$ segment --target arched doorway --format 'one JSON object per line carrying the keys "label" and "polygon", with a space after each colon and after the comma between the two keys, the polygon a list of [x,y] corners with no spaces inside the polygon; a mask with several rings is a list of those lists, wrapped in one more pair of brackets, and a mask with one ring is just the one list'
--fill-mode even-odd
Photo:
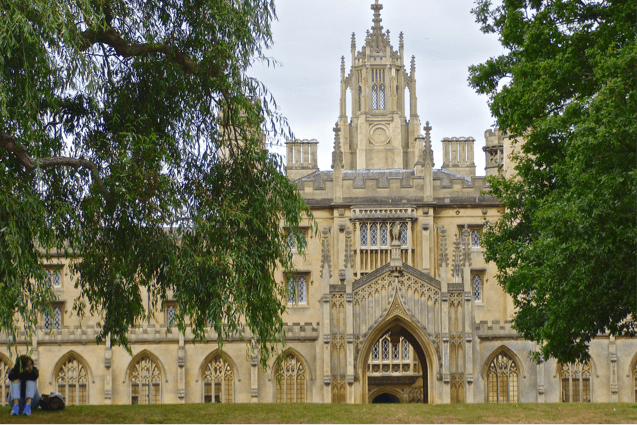
{"label": "arched doorway", "polygon": [[[404,402],[429,403],[431,366],[435,355],[433,349],[426,336],[419,327],[409,320],[398,315],[381,324],[370,334],[361,348],[359,356],[359,372],[361,379],[362,403],[376,403],[376,397],[386,393],[391,394],[395,392],[402,395]],[[388,399],[382,397],[378,400]]]}
{"label": "arched doorway", "polygon": [[373,404],[383,404],[400,403],[400,401],[396,395],[389,393],[382,393],[373,398],[372,403]]}

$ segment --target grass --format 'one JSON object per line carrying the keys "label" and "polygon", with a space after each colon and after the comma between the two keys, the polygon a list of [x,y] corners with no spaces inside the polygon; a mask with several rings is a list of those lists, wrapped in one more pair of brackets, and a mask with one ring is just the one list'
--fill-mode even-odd
{"label": "grass", "polygon": [[603,403],[599,404],[585,403],[575,404],[467,404],[443,405],[403,404],[348,405],[314,404],[201,404],[133,406],[129,405],[107,406],[70,406],[63,410],[55,412],[35,411],[32,416],[10,416],[10,409],[6,407],[0,409],[0,423],[231,423],[637,423],[637,405],[628,403]]}

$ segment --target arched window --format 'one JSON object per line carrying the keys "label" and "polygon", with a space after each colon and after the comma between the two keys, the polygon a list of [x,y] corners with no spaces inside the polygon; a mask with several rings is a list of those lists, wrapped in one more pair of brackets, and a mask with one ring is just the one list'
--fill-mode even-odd
{"label": "arched window", "polygon": [[130,372],[131,398],[131,404],[161,404],[161,381],[162,375],[160,367],[153,360],[150,356],[146,355],[139,358],[139,359],[132,368]]}
{"label": "arched window", "polygon": [[561,402],[591,402],[591,368],[588,361],[579,362],[579,360],[574,363],[561,363],[559,367],[559,375],[561,378]]}
{"label": "arched window", "polygon": [[360,113],[361,109],[362,93],[362,88],[360,85],[358,88],[358,110]]}
{"label": "arched window", "polygon": [[372,87],[372,108],[373,110],[377,110],[378,108],[378,87],[375,83]]}
{"label": "arched window", "polygon": [[294,402],[305,402],[306,398],[306,383],[307,377],[306,370],[301,360],[293,353],[288,353],[283,360],[277,372],[277,390],[276,401],[289,403]]}
{"label": "arched window", "polygon": [[[368,373],[373,374],[385,374],[389,373],[394,374],[407,374],[416,372],[416,360],[415,355],[411,353],[411,347],[408,341],[401,336],[398,341],[392,342],[389,331],[379,338],[373,346],[368,361]],[[413,364],[409,361],[413,358]]]}
{"label": "arched window", "polygon": [[61,393],[65,399],[66,405],[88,405],[88,375],[86,366],[74,355],[70,355],[59,367],[55,372],[55,376],[57,388],[57,392]]}
{"label": "arched window", "polygon": [[383,84],[381,84],[379,90],[379,109],[384,110],[385,108],[385,85]]}
{"label": "arched window", "polygon": [[234,370],[231,363],[224,361],[220,354],[214,354],[206,363],[202,369],[203,395],[203,399],[205,403],[230,403],[234,402]]}
{"label": "arched window", "polygon": [[474,275],[472,278],[472,288],[474,299],[475,301],[480,302],[482,301],[482,279],[480,275]]}
{"label": "arched window", "polygon": [[488,368],[487,373],[488,402],[505,402],[518,403],[518,391],[519,369],[514,360],[510,355],[503,351],[494,357]]}
{"label": "arched window", "polygon": [[10,391],[10,382],[8,378],[9,371],[11,370],[10,362],[2,357],[0,357],[0,389],[2,394],[0,396],[0,406],[9,405],[10,403],[9,397],[8,395]]}
{"label": "arched window", "polygon": [[370,226],[370,246],[373,247],[377,247],[377,224],[375,223],[371,223]]}

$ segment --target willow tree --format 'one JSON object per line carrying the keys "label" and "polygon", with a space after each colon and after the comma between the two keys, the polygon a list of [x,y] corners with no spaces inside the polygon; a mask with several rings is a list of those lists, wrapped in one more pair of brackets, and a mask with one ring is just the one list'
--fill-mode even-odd
{"label": "willow tree", "polygon": [[516,145],[517,178],[495,177],[490,180],[492,191],[501,201],[504,208],[502,220],[487,227],[484,237],[487,259],[495,261],[499,271],[498,280],[516,304],[514,327],[526,338],[541,345],[535,359],[555,357],[564,362],[588,356],[589,341],[600,333],[628,336],[637,336],[637,125],[637,41],[635,21],[637,2],[624,0],[505,0],[497,7],[488,0],[479,0],[475,12],[484,32],[498,34],[507,53],[471,68],[470,84],[479,92],[490,95],[490,107],[499,127],[512,138],[520,137],[525,143]]}
{"label": "willow tree", "polygon": [[[253,61],[263,59],[263,52],[271,42],[271,22],[275,17],[273,0],[215,1],[211,0],[0,0],[0,295],[0,330],[15,340],[22,323],[31,335],[37,326],[38,311],[46,311],[55,296],[42,268],[42,257],[54,252],[75,260],[72,267],[82,294],[73,304],[77,314],[95,313],[101,316],[100,342],[109,335],[113,342],[128,346],[127,331],[170,295],[179,305],[175,320],[181,332],[190,326],[196,338],[203,338],[206,327],[212,326],[222,339],[245,332],[260,345],[263,365],[274,343],[282,337],[281,315],[285,305],[285,287],[274,279],[274,269],[291,270],[292,264],[287,238],[310,213],[295,187],[284,175],[281,158],[264,150],[264,143],[290,132],[264,86],[245,73]],[[148,290],[151,305],[140,295]]]}

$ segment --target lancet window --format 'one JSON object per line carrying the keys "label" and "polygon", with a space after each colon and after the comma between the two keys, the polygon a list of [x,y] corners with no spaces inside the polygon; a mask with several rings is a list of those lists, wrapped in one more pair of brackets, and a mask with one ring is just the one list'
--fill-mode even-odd
{"label": "lancet window", "polygon": [[0,357],[0,390],[2,394],[0,394],[0,406],[9,405],[10,403],[9,397],[10,387],[10,382],[8,378],[9,371],[11,370],[11,365],[4,358]]}
{"label": "lancet window", "polygon": [[162,374],[160,368],[149,356],[143,356],[135,363],[130,372],[130,384],[131,404],[161,404],[161,382]]}
{"label": "lancet window", "polygon": [[44,329],[48,330],[55,329],[59,330],[63,325],[63,313],[62,315],[63,308],[63,304],[58,303],[53,305],[52,306],[52,315],[44,314],[43,319],[43,325]]}
{"label": "lancet window", "polygon": [[559,375],[561,379],[561,402],[591,402],[591,368],[588,361],[578,361],[574,363],[561,363],[559,369]]}
{"label": "lancet window", "polygon": [[379,108],[380,110],[384,110],[385,108],[385,85],[383,84],[382,83],[379,87]]}
{"label": "lancet window", "polygon": [[284,402],[290,403],[295,402],[305,402],[306,398],[306,384],[307,376],[306,369],[301,360],[293,353],[288,353],[283,360],[277,372],[277,390],[276,401],[281,403]]}
{"label": "lancet window", "polygon": [[505,402],[518,403],[518,391],[519,369],[514,360],[510,355],[503,351],[494,357],[488,368],[487,377],[488,402]]}
{"label": "lancet window", "polygon": [[373,110],[377,110],[378,108],[378,87],[375,83],[372,87],[372,108]]}
{"label": "lancet window", "polygon": [[88,404],[88,377],[87,370],[84,364],[78,360],[75,356],[69,356],[67,360],[59,367],[55,374],[57,387],[57,392],[61,393],[64,397],[66,405],[84,405]]}
{"label": "lancet window", "polygon": [[204,403],[230,403],[234,402],[234,377],[235,373],[231,363],[224,361],[220,354],[216,354],[208,361],[202,370],[203,394],[203,399]]}
{"label": "lancet window", "polygon": [[474,300],[477,302],[481,302],[482,300],[482,278],[481,276],[476,274],[472,278],[472,288]]}
{"label": "lancet window", "polygon": [[412,355],[412,349],[408,341],[400,336],[398,344],[392,344],[389,331],[377,341],[372,348],[368,364],[368,373],[372,374],[401,373],[417,373],[417,363],[411,364],[410,359],[414,358]]}

